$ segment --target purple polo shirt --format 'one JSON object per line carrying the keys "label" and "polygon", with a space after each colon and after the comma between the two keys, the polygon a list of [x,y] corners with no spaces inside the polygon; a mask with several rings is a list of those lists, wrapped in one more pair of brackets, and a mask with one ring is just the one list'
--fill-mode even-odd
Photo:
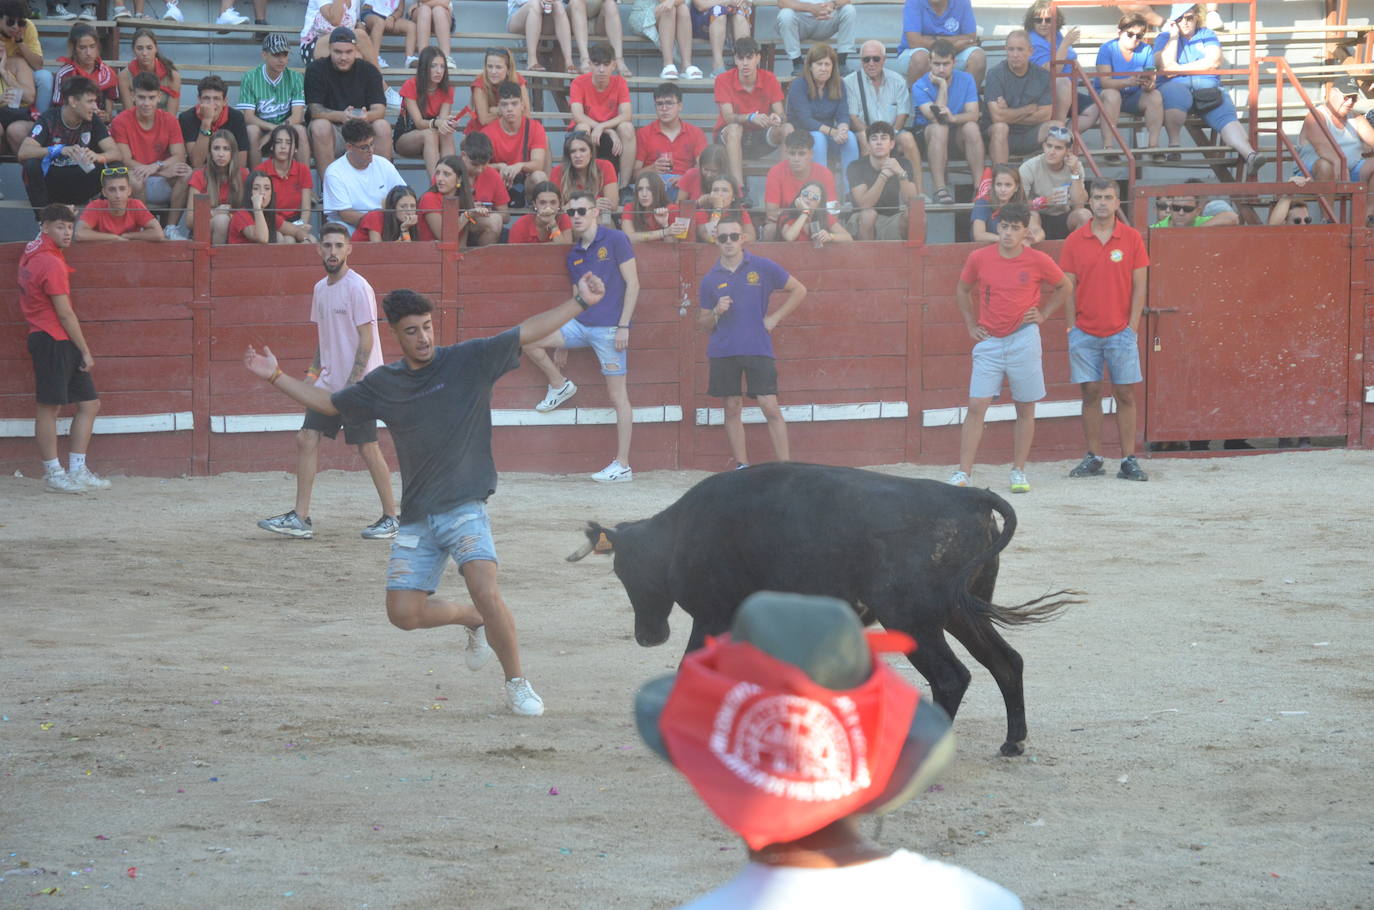
{"label": "purple polo shirt", "polygon": [[773,291],[783,288],[789,280],[789,274],[775,262],[746,252],[738,268],[732,272],[717,263],[701,280],[699,291],[700,308],[708,310],[713,309],[721,297],[731,297],[731,305],[710,336],[707,352],[709,358],[737,356],[774,356],[771,336],[764,327],[763,323]]}
{"label": "purple polo shirt", "polygon": [[621,263],[634,260],[633,250],[627,235],[620,231],[600,225],[591,243],[586,246],[575,243],[567,255],[567,266],[570,279],[574,285],[588,270],[598,276],[606,286],[603,299],[575,318],[585,325],[598,327],[618,325],[621,317],[625,294],[625,282],[620,270]]}

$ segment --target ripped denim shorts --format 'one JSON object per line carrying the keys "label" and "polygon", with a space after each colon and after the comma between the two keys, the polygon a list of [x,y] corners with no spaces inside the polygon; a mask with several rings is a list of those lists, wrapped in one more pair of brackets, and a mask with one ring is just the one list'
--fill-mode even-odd
{"label": "ripped denim shorts", "polygon": [[467,561],[480,560],[498,562],[485,503],[474,499],[447,512],[428,516],[420,521],[402,524],[392,542],[387,579],[387,590],[422,590],[431,594],[436,591],[449,556],[460,569]]}

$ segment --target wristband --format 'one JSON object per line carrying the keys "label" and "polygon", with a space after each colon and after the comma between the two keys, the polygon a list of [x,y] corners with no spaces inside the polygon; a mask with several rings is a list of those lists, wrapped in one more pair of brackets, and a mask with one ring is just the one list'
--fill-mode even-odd
{"label": "wristband", "polygon": [[278,366],[267,380],[269,384],[276,385],[276,380],[283,374],[283,370]]}
{"label": "wristband", "polygon": [[589,308],[589,304],[584,299],[576,288],[574,291],[573,298],[574,302],[578,304],[583,311],[585,311]]}

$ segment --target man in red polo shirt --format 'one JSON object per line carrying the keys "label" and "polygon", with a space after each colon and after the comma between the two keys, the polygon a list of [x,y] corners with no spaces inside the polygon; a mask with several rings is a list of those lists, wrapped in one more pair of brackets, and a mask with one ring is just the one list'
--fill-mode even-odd
{"label": "man in red polo shirt", "polygon": [[746,158],[754,160],[770,156],[794,128],[785,121],[784,93],[774,73],[760,68],[760,50],[754,38],[745,37],[736,40],[734,48],[735,67],[716,77],[714,87],[714,98],[720,112],[714,128],[717,141],[726,147],[730,171],[739,185],[744,186],[743,162]]}
{"label": "man in red polo shirt", "polygon": [[[176,232],[188,194],[187,181],[193,170],[187,162],[187,152],[176,116],[159,107],[163,95],[157,76],[146,72],[135,75],[132,80],[133,108],[124,110],[111,123],[110,134],[119,145],[121,159],[129,168],[129,180],[133,197],[156,209],[170,206],[168,222]],[[171,232],[172,239],[190,239]]]}
{"label": "man in red polo shirt", "polygon": [[683,99],[681,89],[673,82],[664,82],[654,89],[656,119],[639,130],[636,135],[638,165],[635,171],[635,179],[650,171],[659,173],[668,188],[669,200],[677,200],[677,183],[680,177],[697,164],[697,159],[708,143],[704,132],[694,125],[684,122],[681,118]]}
{"label": "man in red polo shirt", "polygon": [[[51,203],[39,212],[40,235],[26,246],[18,265],[19,306],[29,327],[27,346],[34,368],[37,402],[35,436],[44,465],[46,489],[54,492],[77,493],[110,487],[110,482],[94,474],[86,465],[86,454],[100,403],[91,376],[94,360],[71,304],[69,273],[63,251],[72,243],[75,215],[69,206]],[[62,406],[73,403],[77,406],[70,428],[70,471],[64,471],[59,460],[57,444],[57,416]]]}
{"label": "man in red polo shirt", "polygon": [[628,85],[624,78],[614,73],[614,59],[611,49],[602,43],[590,49],[591,72],[582,74],[572,81],[569,93],[573,129],[588,132],[600,158],[618,162],[617,173],[622,176],[632,173],[636,155],[636,138],[632,120],[632,109]]}
{"label": "man in red polo shirt", "polygon": [[824,165],[814,162],[811,135],[804,131],[792,131],[784,139],[785,159],[768,170],[765,187],[765,206],[767,219],[764,240],[777,240],[777,221],[782,210],[792,207],[798,193],[803,185],[812,181],[820,182],[827,192],[827,202],[838,202],[833,174]]}
{"label": "man in red polo shirt", "polygon": [[132,196],[128,167],[120,166],[104,168],[101,173],[102,197],[88,204],[82,214],[76,229],[76,239],[81,242],[96,241],[127,241],[131,240],[162,241],[166,239],[160,224],[143,203]]}
{"label": "man in red polo shirt", "polygon": [[525,115],[521,86],[513,82],[501,82],[498,87],[498,118],[480,129],[491,140],[492,150],[491,166],[502,178],[510,194],[511,204],[518,208],[526,207],[525,187],[546,181],[550,165],[550,152],[545,128],[537,121]]}
{"label": "man in red polo shirt", "polygon": [[1102,452],[1102,384],[1104,364],[1111,378],[1122,457],[1117,478],[1143,482],[1149,479],[1135,458],[1136,404],[1134,388],[1142,380],[1136,331],[1146,302],[1147,249],[1139,233],[1117,217],[1120,204],[1116,182],[1098,177],[1089,184],[1089,207],[1093,219],[1067,236],[1061,252],[1060,265],[1074,289],[1066,301],[1071,381],[1080,383],[1082,394],[1082,417],[1088,452],[1070,474],[1070,478],[1104,474]]}

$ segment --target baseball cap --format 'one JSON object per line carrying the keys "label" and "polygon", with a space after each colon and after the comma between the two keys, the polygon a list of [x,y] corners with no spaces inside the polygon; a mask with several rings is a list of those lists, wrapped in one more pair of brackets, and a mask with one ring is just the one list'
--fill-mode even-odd
{"label": "baseball cap", "polygon": [[328,40],[330,44],[342,42],[356,44],[356,36],[353,30],[345,26],[340,26],[333,29]]}
{"label": "baseball cap", "polygon": [[286,36],[280,33],[269,33],[262,39],[262,50],[269,54],[277,54],[289,52],[289,45]]}
{"label": "baseball cap", "polygon": [[1341,76],[1334,79],[1332,85],[1336,92],[1343,95],[1360,95],[1360,90],[1357,81],[1352,76]]}

